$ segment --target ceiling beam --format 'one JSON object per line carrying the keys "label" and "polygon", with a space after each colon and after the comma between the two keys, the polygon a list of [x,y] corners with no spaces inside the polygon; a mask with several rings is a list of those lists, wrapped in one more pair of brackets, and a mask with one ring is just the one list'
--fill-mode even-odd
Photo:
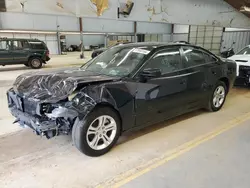
{"label": "ceiling beam", "polygon": [[[223,0],[226,2],[236,9],[236,10],[240,11],[241,8],[245,6],[250,8],[250,0]],[[248,17],[250,18],[250,12],[241,12],[244,14]]]}

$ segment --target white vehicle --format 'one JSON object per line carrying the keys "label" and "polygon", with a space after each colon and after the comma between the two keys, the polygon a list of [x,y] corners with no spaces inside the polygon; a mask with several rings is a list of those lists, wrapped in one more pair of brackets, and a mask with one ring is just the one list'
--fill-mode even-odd
{"label": "white vehicle", "polygon": [[236,79],[237,83],[243,83],[245,85],[249,85],[250,83],[250,45],[247,46],[234,55],[228,58],[229,59],[234,60],[236,62],[237,66],[236,74],[237,78]]}

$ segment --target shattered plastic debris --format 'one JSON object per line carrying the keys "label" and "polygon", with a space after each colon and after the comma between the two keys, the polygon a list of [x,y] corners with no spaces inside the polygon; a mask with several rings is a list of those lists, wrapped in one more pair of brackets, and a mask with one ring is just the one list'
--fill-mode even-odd
{"label": "shattered plastic debris", "polygon": [[60,107],[54,109],[50,114],[46,114],[47,117],[52,118],[58,118],[62,117],[73,118],[77,117],[78,113],[74,110],[63,107],[60,106]]}

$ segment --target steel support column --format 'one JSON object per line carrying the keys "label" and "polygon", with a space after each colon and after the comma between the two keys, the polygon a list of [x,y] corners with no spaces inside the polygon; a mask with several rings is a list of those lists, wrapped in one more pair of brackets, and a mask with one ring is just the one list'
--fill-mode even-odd
{"label": "steel support column", "polygon": [[84,57],[84,51],[83,36],[83,28],[82,23],[83,25],[82,21],[82,17],[79,17],[79,23],[80,35],[81,47],[81,51],[80,58],[83,59]]}

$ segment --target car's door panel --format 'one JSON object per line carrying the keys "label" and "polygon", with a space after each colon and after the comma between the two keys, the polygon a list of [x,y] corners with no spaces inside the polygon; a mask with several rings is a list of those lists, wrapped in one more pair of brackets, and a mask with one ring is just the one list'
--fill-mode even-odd
{"label": "car's door panel", "polygon": [[205,75],[203,70],[198,68],[193,68],[195,69],[187,69],[181,72],[185,75],[186,75],[187,85],[186,83],[187,89],[186,87],[186,92],[185,96],[187,104],[187,108],[190,110],[192,110],[200,107],[203,99],[204,97],[204,92],[206,89],[206,82]]}
{"label": "car's door panel", "polygon": [[[136,125],[139,126],[155,123],[172,117],[178,115],[181,111],[181,107],[184,111],[185,105],[185,93],[187,85],[186,79],[185,75],[180,74],[179,70],[183,68],[182,67],[181,58],[179,52],[179,48],[173,49],[166,49],[155,54],[151,60],[149,60],[148,65],[152,64],[152,68],[156,68],[160,67],[162,71],[164,71],[162,76],[155,78],[148,79],[147,82],[139,82],[136,97]],[[143,68],[148,68],[147,65]],[[155,58],[160,58],[161,59],[152,59]]]}
{"label": "car's door panel", "polygon": [[25,40],[14,40],[11,42],[13,42],[12,46],[13,46],[12,52],[13,58],[13,63],[23,63],[28,61],[29,51],[30,50],[28,42]]}
{"label": "car's door panel", "polygon": [[154,123],[162,120],[167,119],[179,114],[180,108],[184,102],[182,98],[183,93],[186,89],[186,82],[182,80],[186,78],[184,77],[178,74],[177,76],[170,76],[162,77],[158,79],[152,79],[146,83],[138,83],[138,90],[136,96],[136,105],[137,117],[136,119],[137,125],[148,124]]}
{"label": "car's door panel", "polygon": [[192,47],[183,47],[183,63],[185,67],[185,69],[181,72],[188,74],[187,79],[187,86],[186,97],[188,100],[188,110],[192,111],[201,107],[204,106],[204,101],[207,101],[208,92],[209,88],[209,79],[208,75],[210,70],[207,68],[212,65],[213,65],[213,62],[206,62],[206,60],[204,57],[204,53],[201,51]]}

